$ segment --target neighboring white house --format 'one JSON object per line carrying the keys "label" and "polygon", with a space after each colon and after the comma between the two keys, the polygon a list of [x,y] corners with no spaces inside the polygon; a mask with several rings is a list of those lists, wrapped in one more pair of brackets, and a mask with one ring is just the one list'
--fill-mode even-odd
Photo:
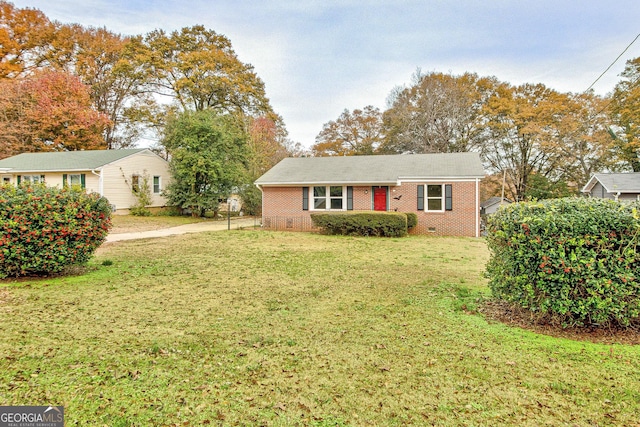
{"label": "neighboring white house", "polygon": [[594,174],[582,190],[583,193],[591,197],[602,198],[624,201],[631,201],[640,200],[640,173],[602,173]]}
{"label": "neighboring white house", "polygon": [[162,191],[169,182],[170,174],[168,162],[148,149],[142,149],[98,150],[34,153],[25,153],[0,160],[0,178],[3,184],[10,183],[17,185],[26,182],[43,182],[50,186],[80,185],[89,192],[95,192],[108,199],[114,210],[125,212],[137,202],[132,190],[142,184],[147,177],[150,189],[152,204],[148,207],[161,207],[166,205],[166,199],[162,195]]}
{"label": "neighboring white house", "polygon": [[509,204],[513,203],[507,198],[495,197],[491,197],[480,204],[481,215],[491,215],[497,212],[498,209],[504,204]]}

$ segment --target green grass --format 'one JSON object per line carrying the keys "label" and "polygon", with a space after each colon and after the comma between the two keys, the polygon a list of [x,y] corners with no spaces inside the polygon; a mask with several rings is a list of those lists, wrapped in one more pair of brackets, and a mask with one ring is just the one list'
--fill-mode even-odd
{"label": "green grass", "polygon": [[85,276],[7,283],[0,290],[0,405],[64,405],[66,425],[128,426],[183,425],[296,425],[329,426],[390,425],[486,426],[504,425],[537,426],[639,425],[640,419],[640,350],[632,346],[595,344],[545,336],[496,323],[487,323],[474,309],[488,291],[482,273],[488,254],[483,240],[415,237],[380,239],[253,231],[234,231],[185,235],[162,239],[125,242],[101,248]]}

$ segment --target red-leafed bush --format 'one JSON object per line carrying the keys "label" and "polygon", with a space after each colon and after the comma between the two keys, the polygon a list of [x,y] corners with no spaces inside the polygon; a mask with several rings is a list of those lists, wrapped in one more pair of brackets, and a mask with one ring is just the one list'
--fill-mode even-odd
{"label": "red-leafed bush", "polygon": [[106,199],[95,194],[86,194],[83,190],[72,188],[52,188],[41,185],[12,186],[7,185],[0,187],[0,277],[12,277],[60,273],[68,266],[86,263],[94,252],[104,241],[111,225],[110,217],[111,213],[110,206]]}

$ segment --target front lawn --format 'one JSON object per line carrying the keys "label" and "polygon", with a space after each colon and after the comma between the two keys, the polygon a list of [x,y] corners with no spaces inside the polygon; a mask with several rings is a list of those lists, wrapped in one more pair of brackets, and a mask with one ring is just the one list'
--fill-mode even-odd
{"label": "front lawn", "polygon": [[186,235],[105,245],[91,263],[92,271],[83,276],[0,284],[0,405],[64,405],[67,426],[248,425],[278,425],[344,426],[348,425],[533,426],[638,425],[640,409],[640,350],[635,346],[595,344],[550,337],[486,320],[475,311],[477,299],[488,292],[482,274],[488,255],[484,240],[417,237],[382,239],[255,231],[234,231]]}

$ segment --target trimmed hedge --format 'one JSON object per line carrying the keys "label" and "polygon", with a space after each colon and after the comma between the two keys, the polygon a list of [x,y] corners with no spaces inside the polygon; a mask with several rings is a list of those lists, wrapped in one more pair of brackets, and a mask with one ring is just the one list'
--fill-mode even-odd
{"label": "trimmed hedge", "polygon": [[111,224],[110,220],[111,210],[107,200],[95,194],[87,194],[82,190],[69,187],[61,189],[35,185],[18,186],[7,185],[0,187],[0,277],[12,277],[58,273],[68,266],[85,263],[105,239]]}
{"label": "trimmed hedge", "polygon": [[377,212],[368,211],[364,212],[334,212],[312,213],[310,216],[315,226],[320,228],[328,234],[337,235],[352,235],[365,236],[388,237],[401,237],[407,235],[407,215],[399,212]]}
{"label": "trimmed hedge", "polygon": [[488,243],[491,254],[487,267],[490,287],[494,296],[561,322],[565,326],[626,327],[640,323],[640,254],[637,249],[640,230],[639,203],[623,204],[611,200],[578,198],[568,198],[537,202],[512,204],[504,207],[491,217],[488,223]]}

